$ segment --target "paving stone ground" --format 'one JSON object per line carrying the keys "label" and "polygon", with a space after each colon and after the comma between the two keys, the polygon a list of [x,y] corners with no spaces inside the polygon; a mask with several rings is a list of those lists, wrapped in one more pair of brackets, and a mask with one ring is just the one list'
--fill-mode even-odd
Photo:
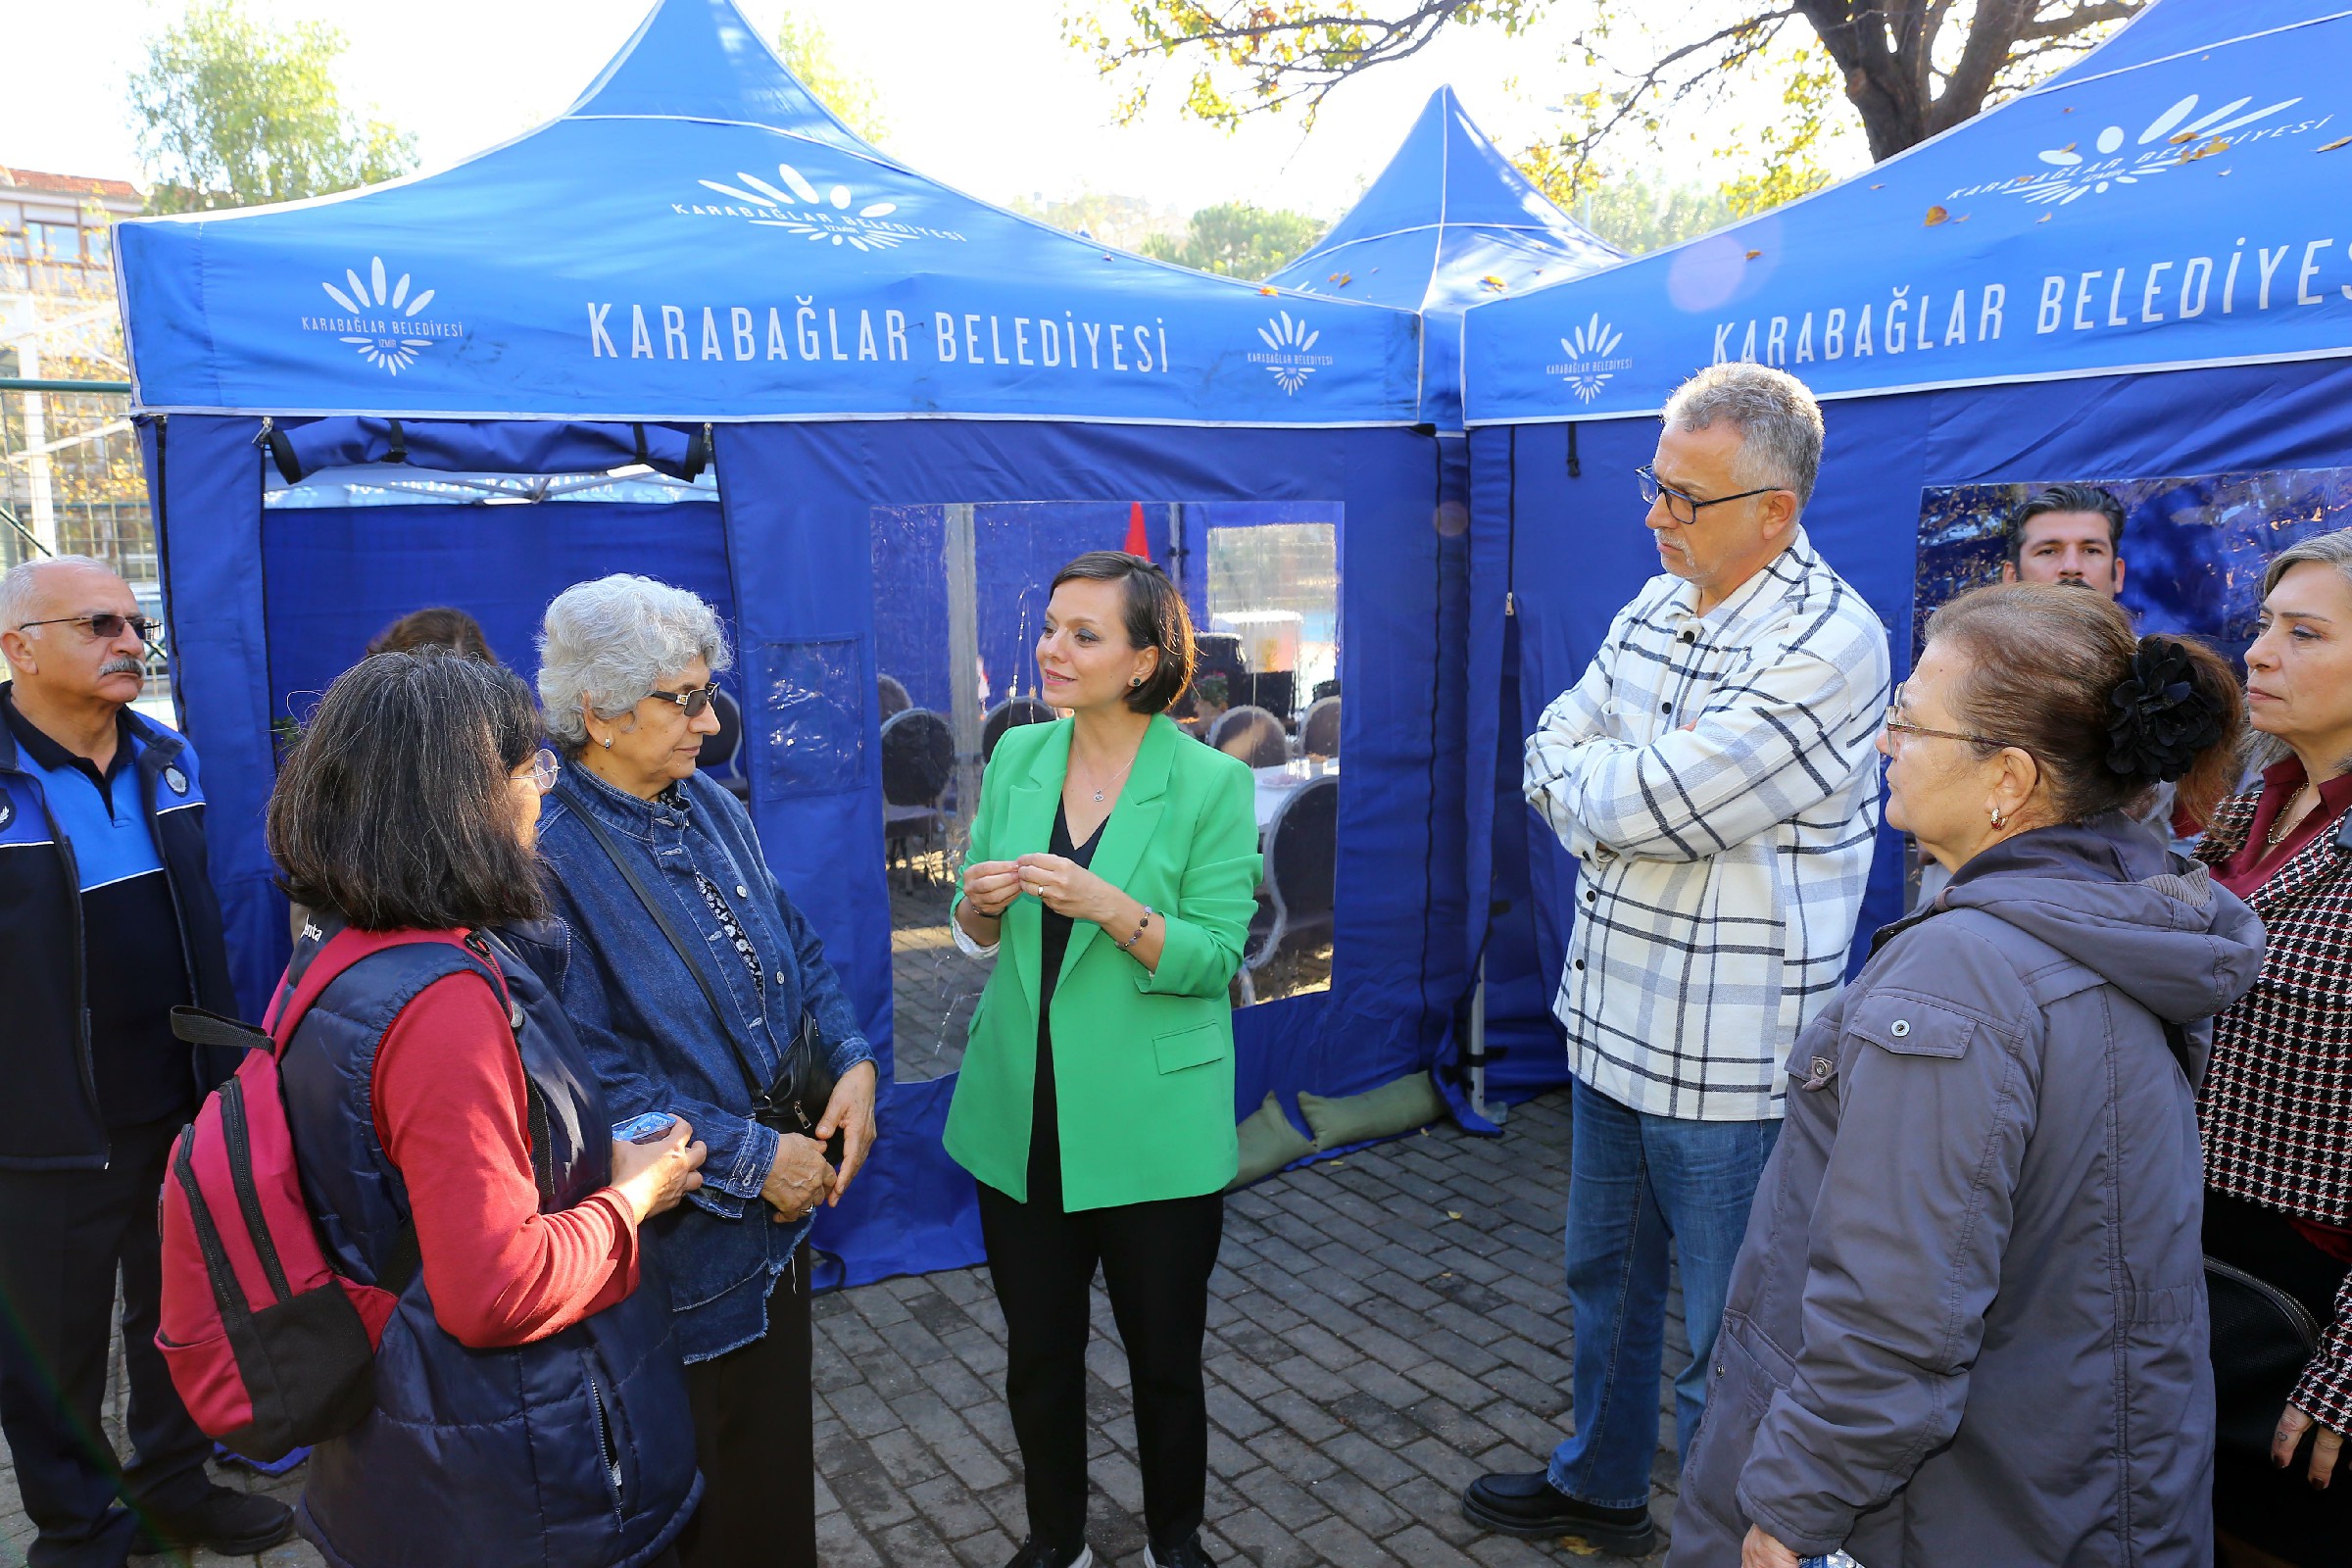
{"label": "paving stone ground", "polygon": [[[1213,1282],[1207,1364],[1212,1424],[1207,1546],[1219,1564],[1270,1568],[1506,1568],[1563,1560],[1608,1568],[1623,1559],[1479,1534],[1458,1514],[1458,1489],[1484,1471],[1539,1468],[1568,1424],[1568,1328],[1559,1271],[1569,1135],[1564,1095],[1519,1107],[1500,1141],[1437,1130],[1275,1177],[1228,1200],[1225,1245]],[[1002,1397],[1004,1325],[984,1271],[961,1270],[878,1284],[819,1298],[815,1315],[820,1544],[827,1568],[1002,1568],[1024,1531],[1018,1456]],[[1142,1562],[1141,1497],[1126,1369],[1104,1297],[1097,1290],[1089,1363],[1094,1493],[1089,1535],[1099,1560],[1128,1568]],[[1656,1461],[1661,1526],[1673,1510],[1674,1460],[1669,1448]],[[1667,1378],[1686,1360],[1679,1317],[1670,1323]]]}
{"label": "paving stone ground", "polygon": [[[1538,1468],[1568,1424],[1568,1317],[1559,1274],[1568,1149],[1567,1098],[1558,1095],[1516,1108],[1501,1140],[1476,1140],[1445,1127],[1275,1177],[1228,1200],[1224,1248],[1213,1282],[1207,1362],[1212,1429],[1206,1545],[1224,1568],[1516,1568],[1552,1562],[1625,1568],[1624,1559],[1479,1534],[1459,1516],[1458,1489],[1484,1471]],[[827,1568],[1002,1568],[1023,1532],[1019,1459],[1003,1400],[1004,1324],[983,1270],[895,1280],[826,1296],[816,1302],[815,1390],[820,1551]],[[1106,1301],[1098,1289],[1089,1360],[1094,1494],[1090,1534],[1099,1561],[1130,1568],[1142,1561],[1141,1496],[1126,1369]],[[9,1469],[0,1471],[0,1568],[18,1568],[30,1536]],[[299,1541],[245,1562],[261,1568],[317,1568],[318,1556]],[[1671,1447],[1658,1456],[1656,1516],[1663,1527],[1675,1501]],[[222,1479],[292,1499],[301,1476],[272,1483],[232,1468]],[[1679,1316],[1669,1323],[1668,1379],[1686,1358]],[[220,1568],[229,1560],[199,1553],[191,1568]]]}

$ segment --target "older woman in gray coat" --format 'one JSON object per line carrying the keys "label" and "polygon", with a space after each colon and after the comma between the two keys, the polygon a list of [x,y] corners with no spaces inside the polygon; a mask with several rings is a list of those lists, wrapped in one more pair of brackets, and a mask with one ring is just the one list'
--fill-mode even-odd
{"label": "older woman in gray coat", "polygon": [[2242,703],[2229,667],[2202,646],[2133,633],[2111,603],[2062,586],[1979,589],[1939,611],[1880,745],[1890,760],[1888,816],[1955,874],[1933,907],[1882,932],[1861,975],[1801,1038],[1788,1061],[1788,1118],[1750,1217],[1715,1351],[1707,1412],[1685,1474],[1669,1568],[1782,1568],[1841,1547],[1866,1568],[2210,1564],[2213,1399],[2198,1225],[2203,1182],[2192,1095],[2213,1016],[2252,984],[2262,958],[2261,927],[2244,906],[2127,816],[2135,799],[2165,780],[2200,809],[2227,791]]}

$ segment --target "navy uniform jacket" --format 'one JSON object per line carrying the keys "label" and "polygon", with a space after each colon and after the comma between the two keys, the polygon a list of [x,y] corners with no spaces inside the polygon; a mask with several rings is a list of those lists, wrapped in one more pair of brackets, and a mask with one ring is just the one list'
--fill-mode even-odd
{"label": "navy uniform jacket", "polygon": [[[0,721],[0,998],[6,999],[0,1048],[0,1170],[104,1169],[110,1157],[105,1119],[98,1101],[87,998],[81,868],[38,772],[23,755],[11,726]],[[141,805],[169,882],[178,928],[177,951],[153,954],[154,962],[180,965],[195,1004],[227,1014],[235,1013],[219,906],[209,877],[203,825],[204,800],[195,754],[178,733],[125,713]],[[188,1058],[193,1103],[234,1070],[234,1053],[191,1050]]]}

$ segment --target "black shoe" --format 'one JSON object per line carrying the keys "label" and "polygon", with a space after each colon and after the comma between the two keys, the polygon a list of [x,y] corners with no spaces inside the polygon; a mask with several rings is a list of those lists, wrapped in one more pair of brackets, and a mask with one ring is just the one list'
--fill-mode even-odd
{"label": "black shoe", "polygon": [[136,1556],[200,1546],[223,1556],[251,1556],[282,1543],[293,1534],[293,1514],[287,1506],[269,1497],[216,1486],[195,1509],[179,1514],[144,1518],[129,1550]]}
{"label": "black shoe", "polygon": [[1599,1548],[1633,1558],[1645,1555],[1655,1547],[1656,1532],[1646,1507],[1603,1508],[1572,1497],[1553,1487],[1544,1472],[1529,1474],[1489,1475],[1472,1484],[1462,1495],[1462,1510],[1467,1520],[1485,1529],[1524,1539],[1574,1537]]}
{"label": "black shoe", "polygon": [[1006,1568],[1094,1568],[1091,1548],[1082,1543],[1074,1554],[1043,1543],[1032,1537],[1024,1541],[1013,1558],[1007,1563]]}
{"label": "black shoe", "polygon": [[1147,1544],[1144,1560],[1147,1568],[1215,1568],[1213,1561],[1208,1557],[1196,1534],[1171,1548],[1156,1549]]}

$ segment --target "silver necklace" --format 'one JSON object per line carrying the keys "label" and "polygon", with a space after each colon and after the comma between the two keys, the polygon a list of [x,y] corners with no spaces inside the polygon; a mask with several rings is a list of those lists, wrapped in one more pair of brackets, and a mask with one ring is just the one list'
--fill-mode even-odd
{"label": "silver necklace", "polygon": [[1093,788],[1091,795],[1093,802],[1100,804],[1104,801],[1106,789],[1118,783],[1126,774],[1133,765],[1134,758],[1132,755],[1127,763],[1121,767],[1116,775],[1102,787]]}

